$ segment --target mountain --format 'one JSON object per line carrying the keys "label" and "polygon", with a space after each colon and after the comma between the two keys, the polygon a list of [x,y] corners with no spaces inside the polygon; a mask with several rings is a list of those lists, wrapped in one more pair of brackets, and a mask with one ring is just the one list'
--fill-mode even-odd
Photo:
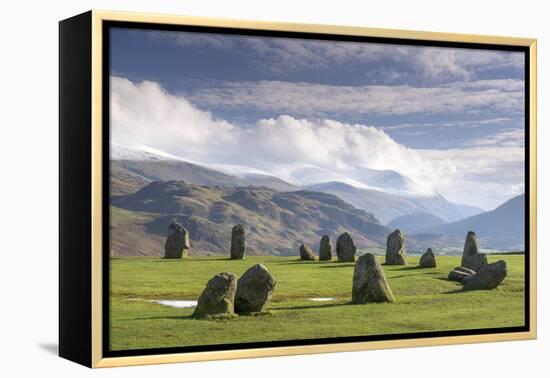
{"label": "mountain", "polygon": [[380,219],[383,224],[401,216],[417,213],[428,213],[433,214],[447,222],[455,221],[473,215],[480,213],[484,211],[476,207],[457,204],[450,202],[440,195],[418,196],[401,196],[370,189],[362,189],[340,182],[328,182],[324,183],[306,186],[308,189],[332,194],[337,196],[359,208],[376,215]]}
{"label": "mountain", "polygon": [[138,179],[140,183],[149,183],[155,181],[184,180],[189,183],[200,185],[231,186],[231,187],[248,185],[245,180],[211,169],[195,164],[184,161],[172,160],[111,160],[111,182],[113,193],[124,193],[124,189],[120,185],[120,176],[122,175]]}
{"label": "mountain", "polygon": [[434,234],[465,237],[466,233],[471,230],[475,232],[481,239],[481,244],[495,249],[518,250],[523,250],[525,247],[525,195],[522,194],[507,201],[498,207],[491,211],[486,212],[455,222],[432,227],[425,230],[425,233]]}
{"label": "mountain", "polygon": [[416,233],[423,230],[440,225],[446,223],[443,219],[437,216],[430,213],[420,212],[397,217],[386,225],[391,229],[399,229],[403,231],[408,234]]}
{"label": "mountain", "polygon": [[265,187],[230,187],[195,185],[181,181],[151,182],[135,193],[111,197],[111,255],[116,256],[147,255],[162,255],[164,241],[169,224],[174,221],[181,222],[190,232],[193,254],[229,254],[231,229],[234,224],[243,223],[248,229],[248,250],[251,255],[272,254],[295,255],[300,244],[305,241],[316,251],[321,236],[326,233],[334,239],[345,230],[351,234],[358,248],[385,245],[388,229],[379,223],[375,216],[352,206],[334,195],[304,190],[289,192],[281,192]]}

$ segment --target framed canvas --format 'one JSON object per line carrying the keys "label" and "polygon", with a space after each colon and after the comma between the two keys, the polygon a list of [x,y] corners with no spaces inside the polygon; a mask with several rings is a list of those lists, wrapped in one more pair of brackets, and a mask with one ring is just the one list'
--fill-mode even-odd
{"label": "framed canvas", "polygon": [[536,40],[532,39],[334,26],[243,21],[179,16],[91,11],[60,22],[60,301],[59,354],[88,367],[100,367],[527,339],[536,338]]}

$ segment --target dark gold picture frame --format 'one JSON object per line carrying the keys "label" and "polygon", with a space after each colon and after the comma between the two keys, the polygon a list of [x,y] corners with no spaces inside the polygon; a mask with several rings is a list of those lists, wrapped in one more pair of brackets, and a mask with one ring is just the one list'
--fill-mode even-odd
{"label": "dark gold picture frame", "polygon": [[[59,355],[89,367],[104,367],[304,354],[439,345],[536,339],[536,208],[537,199],[536,143],[536,39],[397,30],[342,26],[280,23],[102,11],[91,11],[60,22],[60,276]],[[352,338],[336,340],[298,340],[282,343],[257,343],[240,347],[222,345],[192,349],[176,348],[141,350],[113,353],[108,350],[109,293],[108,286],[109,262],[108,218],[109,192],[108,174],[109,160],[108,148],[109,142],[108,88],[109,62],[108,30],[112,26],[176,30],[186,27],[215,30],[221,33],[237,30],[262,35],[286,35],[312,36],[334,40],[367,38],[380,43],[421,43],[434,46],[503,47],[525,52],[525,110],[526,150],[525,163],[526,221],[525,250],[526,272],[526,326],[504,330],[486,329],[464,332],[431,332],[403,335],[385,335],[357,340]]]}

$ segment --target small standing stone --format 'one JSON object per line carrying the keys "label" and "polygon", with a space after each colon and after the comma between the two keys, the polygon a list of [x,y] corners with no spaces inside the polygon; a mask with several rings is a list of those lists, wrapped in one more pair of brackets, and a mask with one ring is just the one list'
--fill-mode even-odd
{"label": "small standing stone", "polygon": [[346,232],[345,232],[339,236],[336,243],[336,251],[337,257],[339,262],[355,262],[355,256],[357,249],[350,235]]}
{"label": "small standing stone", "polygon": [[352,293],[352,304],[363,304],[373,302],[395,302],[394,296],[389,286],[382,268],[374,255],[367,253],[357,259],[354,271]]}
{"label": "small standing stone", "polygon": [[426,252],[421,256],[419,263],[419,267],[422,268],[435,268],[436,266],[436,260],[435,255],[432,249],[433,248],[428,248]]}
{"label": "small standing stone", "polygon": [[300,258],[301,260],[314,261],[315,261],[315,256],[313,252],[309,247],[304,244],[301,244],[300,248],[299,246]]}
{"label": "small standing stone", "polygon": [[192,316],[197,319],[210,318],[230,318],[234,316],[234,302],[237,283],[236,277],[231,273],[220,273],[209,280],[204,290],[198,300],[197,306]]}
{"label": "small standing stone", "polygon": [[475,271],[479,271],[482,266],[487,264],[487,257],[483,254],[479,253],[479,243],[476,235],[473,231],[469,231],[466,238],[463,254],[461,262],[461,266],[471,269]]}
{"label": "small standing stone", "polygon": [[264,265],[260,264],[257,264],[250,268],[238,279],[235,297],[235,312],[239,314],[246,314],[250,313],[261,312],[269,299],[276,284],[276,280]]}
{"label": "small standing stone", "polygon": [[505,260],[501,260],[490,264],[485,264],[481,267],[479,271],[464,283],[463,290],[488,290],[495,289],[503,281],[507,274],[507,266]]}
{"label": "small standing stone", "polygon": [[177,259],[183,256],[187,256],[190,248],[189,235],[188,231],[179,223],[171,223],[168,229],[168,233],[167,238],[165,244],[165,258],[173,259]]}
{"label": "small standing stone", "polygon": [[244,259],[246,255],[246,243],[247,245],[245,229],[242,224],[236,224],[232,229],[231,248],[230,255],[231,259]]}
{"label": "small standing stone", "polygon": [[323,235],[320,241],[319,250],[319,260],[324,261],[330,261],[332,258],[332,251],[333,249],[330,238],[328,235]]}
{"label": "small standing stone", "polygon": [[405,236],[398,228],[388,236],[387,241],[387,246],[385,264],[388,265],[407,265],[407,256],[405,244]]}

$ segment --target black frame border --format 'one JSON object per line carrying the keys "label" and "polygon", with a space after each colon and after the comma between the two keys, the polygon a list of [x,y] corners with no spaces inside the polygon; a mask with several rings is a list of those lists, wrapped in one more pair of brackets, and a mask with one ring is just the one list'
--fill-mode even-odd
{"label": "black frame border", "polygon": [[[376,341],[419,339],[455,336],[467,336],[527,332],[531,330],[530,314],[531,290],[530,270],[531,250],[530,241],[531,229],[530,220],[531,214],[530,203],[531,197],[530,146],[532,130],[530,122],[530,104],[531,74],[530,47],[526,46],[491,44],[463,42],[439,41],[385,37],[361,36],[303,32],[277,31],[239,28],[167,24],[126,21],[104,21],[102,23],[102,132],[102,167],[103,217],[102,226],[103,230],[102,251],[102,354],[102,358],[218,351],[281,347],[304,346]],[[525,302],[525,326],[410,333],[311,339],[225,344],[122,350],[110,350],[110,299],[109,295],[110,281],[110,148],[110,88],[109,84],[110,72],[110,28],[120,28],[146,30],[197,32],[230,35],[240,35],[338,41],[422,46],[524,52],[524,81],[525,155],[525,267]]]}

